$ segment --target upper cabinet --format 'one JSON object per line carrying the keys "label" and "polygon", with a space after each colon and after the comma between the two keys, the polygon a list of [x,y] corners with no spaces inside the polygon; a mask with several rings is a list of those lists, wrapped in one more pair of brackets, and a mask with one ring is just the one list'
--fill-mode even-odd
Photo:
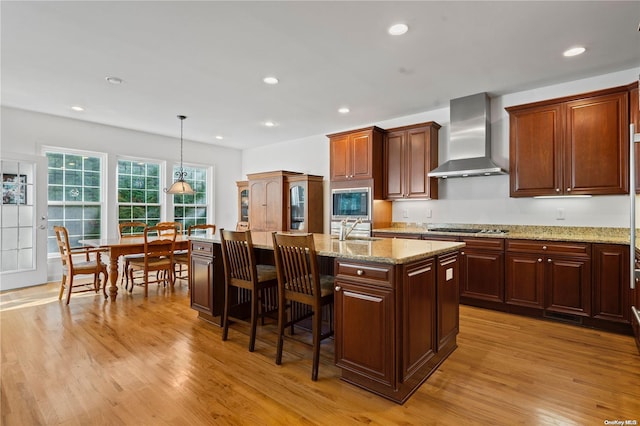
{"label": "upper cabinet", "polygon": [[[629,86],[630,100],[629,98],[630,112],[630,123],[635,125],[634,133],[640,133],[640,114],[639,83],[635,82]],[[635,170],[636,193],[640,192],[640,167],[638,167],[640,160],[640,144],[634,144],[636,165]]]}
{"label": "upper cabinet", "polygon": [[371,179],[377,182],[382,182],[382,170],[383,140],[384,130],[374,127],[328,135],[330,139],[330,178],[331,182],[338,181],[364,180]]}
{"label": "upper cabinet", "polygon": [[627,193],[629,174],[628,161],[629,149],[628,145],[629,91],[626,86],[591,93],[506,108],[510,116],[510,196],[517,197],[556,195],[598,195]]}
{"label": "upper cabinet", "polygon": [[249,222],[249,196],[248,181],[237,181],[238,201],[238,222]]}
{"label": "upper cabinet", "polygon": [[299,175],[287,176],[287,190],[288,194],[287,198],[288,202],[287,213],[287,230],[292,231],[319,233],[323,233],[323,176],[305,175]]}
{"label": "upper cabinet", "polygon": [[424,123],[387,130],[384,139],[384,178],[385,199],[391,200],[400,199],[438,199],[438,178],[429,178],[426,173],[438,166],[438,131],[441,126],[434,122]]}

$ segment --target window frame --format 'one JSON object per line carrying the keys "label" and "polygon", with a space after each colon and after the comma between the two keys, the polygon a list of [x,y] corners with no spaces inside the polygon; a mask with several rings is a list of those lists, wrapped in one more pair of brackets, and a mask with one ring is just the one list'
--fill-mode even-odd
{"label": "window frame", "polygon": [[[184,163],[183,168],[203,169],[206,174],[204,181],[206,187],[204,192],[206,197],[205,203],[201,204],[191,203],[193,204],[175,203],[175,194],[167,194],[167,204],[172,220],[178,221],[175,215],[175,209],[180,206],[200,208],[206,208],[206,213],[204,223],[214,223],[212,220],[213,216],[212,212],[214,208],[213,201],[213,166],[211,165],[196,164],[192,163]],[[167,187],[174,183],[177,179],[175,172],[180,169],[180,163],[173,163],[170,167],[166,168],[172,172],[166,174],[169,176]],[[184,219],[182,219],[182,222],[185,234],[188,228]],[[184,179],[192,185],[193,180],[188,177]]]}
{"label": "window frame", "polygon": [[[163,190],[164,189],[166,164],[165,160],[134,156],[118,155],[116,158],[114,183],[115,215],[115,221],[116,230],[120,222],[120,206],[125,205],[134,207],[137,206],[158,206],[159,209],[158,222],[165,221],[168,208],[166,204],[166,197],[162,198],[165,194]],[[158,166],[158,203],[146,203],[120,202],[119,198],[120,180],[120,173],[119,169],[120,161],[126,161],[149,164],[153,164]],[[148,224],[148,217],[145,213],[145,220],[139,219],[131,219],[135,221],[143,221]],[[146,189],[146,181],[145,183],[145,191]]]}

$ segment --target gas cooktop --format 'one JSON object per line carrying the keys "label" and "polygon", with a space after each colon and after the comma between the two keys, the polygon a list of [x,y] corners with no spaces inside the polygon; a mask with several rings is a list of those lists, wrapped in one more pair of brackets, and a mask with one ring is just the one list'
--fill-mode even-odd
{"label": "gas cooktop", "polygon": [[438,232],[464,233],[476,234],[478,233],[489,234],[503,234],[508,232],[508,230],[494,229],[467,228],[431,228],[427,231]]}

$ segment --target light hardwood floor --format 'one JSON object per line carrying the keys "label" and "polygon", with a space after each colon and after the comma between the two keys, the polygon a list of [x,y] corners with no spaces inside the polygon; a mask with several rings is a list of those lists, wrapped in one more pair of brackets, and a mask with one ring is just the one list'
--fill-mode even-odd
{"label": "light hardwood floor", "polygon": [[333,365],[333,341],[324,342],[318,382],[311,382],[311,347],[286,339],[282,366],[275,366],[275,325],[259,327],[255,353],[247,352],[248,330],[243,324],[232,324],[227,342],[221,342],[221,329],[198,319],[195,311],[189,309],[186,285],[177,285],[174,291],[150,287],[148,300],[143,297],[143,290],[137,287],[131,296],[122,290],[114,304],[92,294],[73,295],[69,307],[57,300],[57,283],[0,294],[1,350],[1,419],[3,425],[128,425],[309,424],[336,425],[366,423],[370,424],[559,425],[604,425],[606,420],[640,420],[640,357],[631,337],[461,306],[459,347],[402,407],[340,380],[340,370]]}

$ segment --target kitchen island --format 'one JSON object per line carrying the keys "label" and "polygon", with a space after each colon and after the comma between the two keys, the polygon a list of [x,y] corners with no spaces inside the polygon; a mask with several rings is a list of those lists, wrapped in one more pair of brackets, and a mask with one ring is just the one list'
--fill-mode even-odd
{"label": "kitchen island", "polygon": [[[331,235],[314,234],[314,240],[319,257],[322,273],[335,275],[335,311],[334,316],[336,365],[342,369],[342,379],[398,403],[404,403],[455,349],[458,330],[458,285],[458,249],[464,247],[464,243],[376,238],[357,238],[340,241]],[[199,312],[199,318],[218,324],[224,298],[224,274],[218,237],[208,238],[191,237],[191,306]],[[271,261],[273,252],[270,232],[251,232],[259,261],[263,263]],[[236,298],[239,307],[245,301],[240,294]]]}

